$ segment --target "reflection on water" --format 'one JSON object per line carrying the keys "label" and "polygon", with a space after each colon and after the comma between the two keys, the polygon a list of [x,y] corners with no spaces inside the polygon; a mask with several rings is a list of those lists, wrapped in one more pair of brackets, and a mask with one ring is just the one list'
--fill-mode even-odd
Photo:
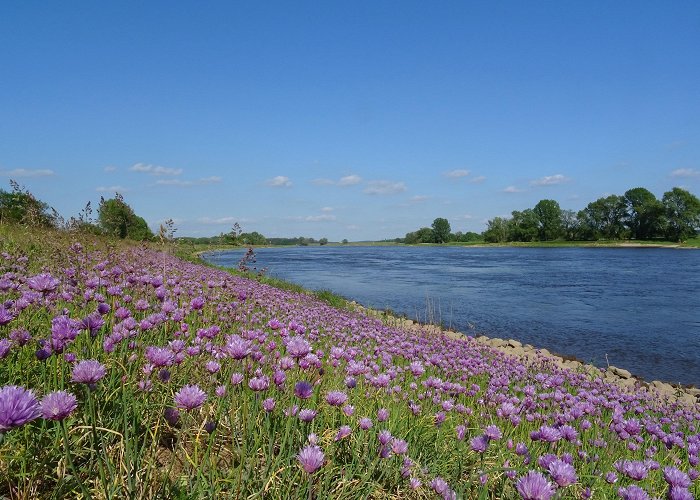
{"label": "reflection on water", "polygon": [[[269,274],[314,289],[327,289],[371,307],[384,308],[421,320],[432,318],[467,333],[512,338],[603,366],[607,355],[610,363],[625,368],[649,380],[656,379],[700,385],[700,294],[695,287],[700,271],[700,252],[691,250],[616,248],[473,248],[441,247],[348,247],[271,248],[256,250],[258,267],[267,269]],[[215,264],[236,267],[243,252],[239,250],[206,255],[207,260]]]}

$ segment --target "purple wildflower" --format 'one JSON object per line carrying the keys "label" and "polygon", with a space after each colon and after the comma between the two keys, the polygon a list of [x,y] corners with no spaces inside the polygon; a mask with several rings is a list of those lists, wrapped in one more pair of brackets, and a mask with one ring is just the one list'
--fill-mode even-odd
{"label": "purple wildflower", "polygon": [[329,391],[326,396],[326,401],[329,405],[334,406],[341,406],[347,401],[348,397],[344,392],[340,391]]}
{"label": "purple wildflower", "polygon": [[0,338],[0,359],[2,359],[6,357],[9,352],[11,345],[10,341],[6,338],[2,338],[1,340]]}
{"label": "purple wildflower", "polygon": [[472,450],[480,453],[484,453],[488,446],[489,440],[486,435],[481,435],[473,438],[470,442],[470,446]]}
{"label": "purple wildflower", "polygon": [[408,451],[408,443],[402,439],[394,438],[391,444],[393,453],[399,455],[406,454]]}
{"label": "purple wildflower", "polygon": [[306,423],[310,422],[316,417],[317,413],[315,410],[309,409],[301,409],[298,414],[299,419],[303,422],[307,422]]}
{"label": "purple wildflower", "polygon": [[359,425],[360,429],[365,430],[367,430],[371,428],[373,424],[371,419],[366,417],[364,417],[359,420]]}
{"label": "purple wildflower", "polygon": [[339,429],[335,437],[335,441],[339,441],[346,437],[350,435],[352,431],[350,427],[348,425],[344,425],[339,428]]}
{"label": "purple wildflower", "polygon": [[276,403],[274,399],[272,398],[268,398],[263,401],[262,405],[264,410],[269,413],[270,412],[274,410]]}
{"label": "purple wildflower", "polygon": [[92,385],[96,383],[106,375],[106,367],[97,360],[88,359],[90,360],[81,360],[74,365],[72,372],[72,382],[81,383]]}
{"label": "purple wildflower", "polygon": [[299,336],[293,336],[288,339],[286,345],[287,353],[294,358],[302,358],[311,352],[311,346],[303,337]]}
{"label": "purple wildflower", "polygon": [[248,384],[250,388],[254,391],[263,391],[268,389],[270,384],[269,378],[265,376],[261,376],[259,377],[254,377],[250,379]]}
{"label": "purple wildflower", "polygon": [[174,400],[176,407],[186,410],[192,410],[202,405],[205,401],[207,397],[205,392],[197,385],[185,385],[174,395]]}
{"label": "purple wildflower", "polygon": [[671,488],[676,487],[684,488],[688,488],[691,483],[690,477],[685,473],[674,467],[665,467],[663,470],[663,475],[665,480]]}
{"label": "purple wildflower", "polygon": [[490,425],[485,428],[484,433],[486,437],[490,440],[497,440],[501,438],[502,437],[502,433],[500,429],[495,425]]}
{"label": "purple wildflower", "polygon": [[168,348],[159,347],[155,346],[148,346],[145,350],[145,356],[150,363],[157,367],[171,366],[174,361],[174,353]]}
{"label": "purple wildflower", "polygon": [[300,381],[295,384],[294,394],[301,399],[307,399],[311,397],[313,393],[313,385],[308,382],[304,381]]}
{"label": "purple wildflower", "polygon": [[169,407],[164,410],[164,416],[169,425],[174,426],[178,423],[180,412],[175,408]]}
{"label": "purple wildflower", "polygon": [[695,496],[686,488],[680,487],[671,487],[669,490],[667,495],[669,500],[694,500]]}
{"label": "purple wildflower", "polygon": [[57,391],[45,395],[41,402],[41,410],[43,418],[49,420],[62,420],[70,415],[77,407],[77,399],[72,393],[65,391]]}
{"label": "purple wildflower", "polygon": [[569,485],[574,484],[577,480],[576,472],[573,466],[561,460],[555,460],[548,465],[548,470],[553,479],[559,487],[565,487]]}
{"label": "purple wildflower", "polygon": [[234,359],[239,360],[243,359],[249,355],[251,351],[251,342],[242,338],[238,335],[232,335],[227,338],[227,342],[224,349],[229,356]]}
{"label": "purple wildflower", "polygon": [[325,455],[319,446],[313,445],[308,445],[302,449],[297,456],[299,462],[306,473],[312,474],[318,470],[324,463]]}
{"label": "purple wildflower", "polygon": [[377,415],[377,420],[378,422],[382,422],[386,421],[389,417],[389,412],[386,408],[382,408],[378,410]]}
{"label": "purple wildflower", "polygon": [[59,284],[59,280],[53,277],[47,273],[43,273],[32,277],[27,280],[27,285],[33,290],[40,292],[45,295],[51,292],[55,291]]}
{"label": "purple wildflower", "polygon": [[40,408],[39,403],[31,390],[28,390],[18,386],[5,386],[0,389],[0,433],[15,427],[19,427],[37,418],[40,414]]}
{"label": "purple wildflower", "polygon": [[555,491],[553,485],[546,479],[544,475],[536,471],[530,471],[527,475],[520,478],[515,485],[518,492],[523,500],[548,500],[554,495]]}
{"label": "purple wildflower", "polygon": [[390,432],[391,431],[385,430],[381,430],[378,435],[378,439],[381,445],[384,446],[390,443],[391,442],[393,438]]}
{"label": "purple wildflower", "polygon": [[618,489],[618,493],[619,497],[625,500],[649,500],[650,498],[646,491],[640,487],[635,485],[631,485],[627,487],[622,487]]}
{"label": "purple wildflower", "polygon": [[0,326],[3,326],[11,322],[14,318],[15,317],[11,310],[6,309],[3,305],[0,305]]}

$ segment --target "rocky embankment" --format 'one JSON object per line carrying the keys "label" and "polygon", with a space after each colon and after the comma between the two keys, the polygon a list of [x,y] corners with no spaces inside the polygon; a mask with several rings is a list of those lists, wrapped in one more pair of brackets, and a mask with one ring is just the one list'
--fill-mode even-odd
{"label": "rocky embankment", "polygon": [[613,366],[604,369],[567,357],[562,357],[543,348],[537,348],[529,344],[525,344],[513,339],[490,338],[483,335],[479,335],[474,337],[463,333],[443,329],[435,325],[425,325],[409,319],[396,317],[384,311],[378,311],[366,308],[354,302],[350,302],[354,309],[365,314],[387,320],[394,326],[405,329],[419,329],[437,334],[442,334],[454,339],[470,339],[482,345],[522,359],[524,363],[538,362],[545,358],[555,365],[560,367],[578,372],[585,372],[592,378],[598,378],[607,383],[614,383],[631,390],[649,391],[657,395],[661,399],[691,405],[700,404],[700,389],[695,387],[687,387],[668,383],[657,380],[648,382],[624,369]]}

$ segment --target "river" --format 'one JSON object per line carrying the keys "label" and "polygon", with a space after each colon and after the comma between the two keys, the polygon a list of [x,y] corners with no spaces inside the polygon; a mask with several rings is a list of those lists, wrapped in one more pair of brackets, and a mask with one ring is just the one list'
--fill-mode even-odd
{"label": "river", "polygon": [[[315,290],[327,289],[369,307],[391,310],[418,320],[438,322],[468,334],[513,339],[601,366],[616,365],[646,379],[700,385],[700,293],[697,286],[700,275],[700,251],[656,248],[544,248],[480,247],[321,246],[256,249],[257,267],[266,269],[268,274]],[[207,253],[204,259],[216,265],[237,267],[244,250]]]}

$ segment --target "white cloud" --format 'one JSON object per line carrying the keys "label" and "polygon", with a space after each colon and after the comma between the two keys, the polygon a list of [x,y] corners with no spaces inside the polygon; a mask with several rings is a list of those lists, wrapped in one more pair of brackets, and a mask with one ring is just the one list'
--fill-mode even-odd
{"label": "white cloud", "polygon": [[523,190],[514,186],[509,186],[505,188],[504,187],[503,192],[508,193],[518,193],[523,192]]}
{"label": "white cloud", "polygon": [[356,185],[362,183],[362,178],[357,175],[354,174],[345,176],[336,181],[331,179],[325,178],[318,178],[311,181],[313,185],[323,186],[327,186],[334,185],[343,187]]}
{"label": "white cloud", "polygon": [[109,166],[105,166],[103,170],[104,172],[108,173],[117,171],[117,167],[115,166],[111,166],[111,165]]}
{"label": "white cloud", "polygon": [[98,192],[116,192],[123,193],[128,191],[129,190],[119,185],[115,185],[113,186],[100,186],[96,188],[97,193]]}
{"label": "white cloud", "polygon": [[347,186],[356,185],[362,182],[362,178],[360,176],[356,175],[352,174],[354,175],[350,175],[342,177],[337,183],[338,186]]}
{"label": "white cloud", "polygon": [[156,185],[185,187],[218,183],[222,181],[222,178],[217,176],[213,176],[209,177],[192,180],[170,179],[160,179],[156,181]]}
{"label": "white cloud", "polygon": [[557,185],[565,183],[571,180],[565,176],[561,174],[557,174],[555,175],[542,177],[542,178],[531,181],[530,184],[534,186],[540,186]]}
{"label": "white cloud", "polygon": [[466,214],[456,217],[459,220],[470,220],[474,219],[474,216],[470,214]]}
{"label": "white cloud", "polygon": [[41,177],[54,176],[54,171],[47,169],[29,169],[20,168],[7,171],[1,171],[4,175],[11,178],[30,177]]}
{"label": "white cloud", "polygon": [[377,180],[373,181],[369,181],[364,191],[364,193],[372,195],[387,195],[396,194],[407,190],[405,183],[382,180]]}
{"label": "white cloud", "polygon": [[146,173],[159,176],[161,175],[176,176],[180,175],[184,169],[179,168],[178,169],[153,165],[149,164],[137,163],[128,169],[131,171]]}
{"label": "white cloud", "polygon": [[411,197],[409,201],[412,203],[418,203],[423,202],[429,199],[430,199],[430,197],[426,195],[416,195],[412,197]]}
{"label": "white cloud", "polygon": [[326,206],[321,209],[322,212],[330,212],[334,211],[334,208],[329,206]]}
{"label": "white cloud", "polygon": [[331,214],[321,214],[323,215],[320,215],[308,216],[303,219],[308,222],[317,222],[334,221],[336,220],[336,216]]}
{"label": "white cloud", "polygon": [[201,224],[212,225],[230,225],[236,222],[245,222],[245,220],[240,218],[234,217],[227,217],[214,218],[206,217],[197,218],[197,222]]}
{"label": "white cloud", "polygon": [[480,176],[479,176],[471,178],[469,182],[474,184],[478,184],[483,183],[486,179],[486,177],[482,175]]}
{"label": "white cloud", "polygon": [[464,169],[456,169],[444,173],[444,176],[453,179],[457,179],[465,177],[469,175],[471,171]]}
{"label": "white cloud", "polygon": [[695,169],[691,168],[680,168],[672,171],[670,175],[675,178],[695,178],[700,177],[700,170]]}
{"label": "white cloud", "polygon": [[271,187],[290,187],[292,184],[289,178],[285,176],[276,176],[267,180],[266,184]]}

